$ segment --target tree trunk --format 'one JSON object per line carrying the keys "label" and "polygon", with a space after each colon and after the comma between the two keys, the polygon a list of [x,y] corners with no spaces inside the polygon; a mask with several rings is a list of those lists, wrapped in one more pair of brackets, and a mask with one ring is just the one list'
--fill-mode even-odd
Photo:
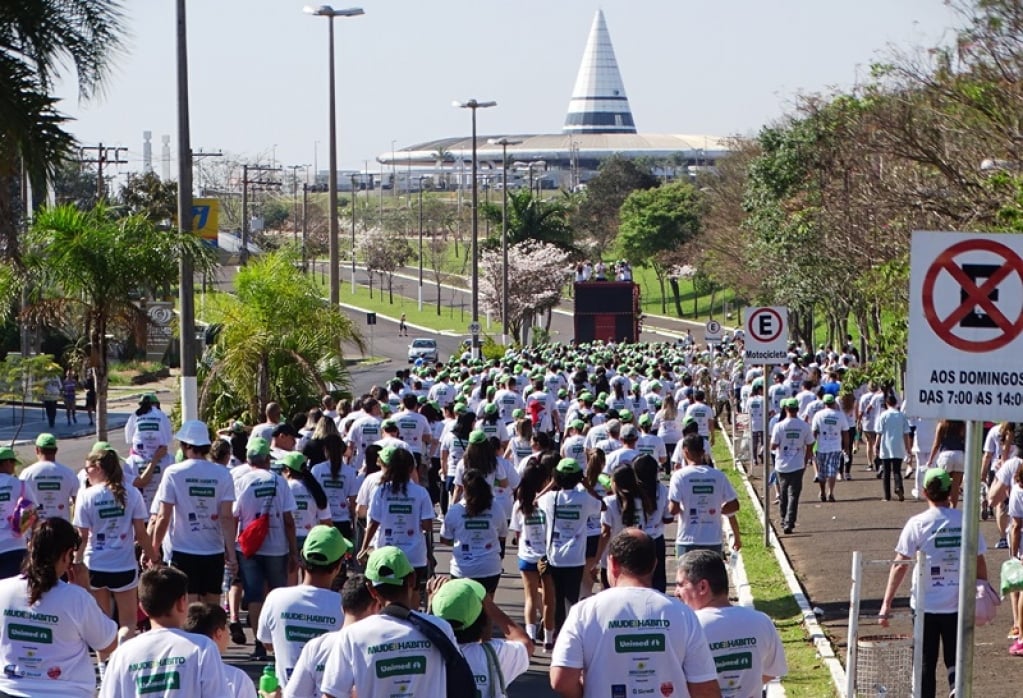
{"label": "tree trunk", "polygon": [[679,318],[685,317],[681,305],[680,295],[680,291],[678,279],[676,276],[669,276],[669,282],[672,288],[674,304]]}
{"label": "tree trunk", "polygon": [[98,441],[108,441],[108,415],[107,411],[108,399],[108,375],[107,352],[106,319],[100,315],[93,319],[90,336],[91,362],[94,368],[94,376],[96,392],[96,436]]}
{"label": "tree trunk", "polygon": [[549,307],[546,312],[545,324],[544,328],[549,337],[552,322],[553,308]]}
{"label": "tree trunk", "polygon": [[387,284],[388,290],[389,304],[393,304],[393,273],[388,272],[387,277]]}
{"label": "tree trunk", "polygon": [[442,287],[439,278],[436,282],[436,305],[437,315],[441,317],[442,311]]}
{"label": "tree trunk", "polygon": [[259,402],[257,414],[262,414],[266,406],[270,401],[270,387],[269,383],[270,377],[269,357],[265,355],[261,357],[257,377],[257,394]]}
{"label": "tree trunk", "polygon": [[661,310],[662,314],[667,314],[667,304],[665,282],[664,274],[658,273],[655,271],[660,288],[661,298]]}
{"label": "tree trunk", "polygon": [[373,274],[372,270],[367,270],[369,297],[372,301],[373,297]]}
{"label": "tree trunk", "polygon": [[[717,291],[717,285],[712,285],[709,312],[709,314],[712,318],[714,314],[714,309]],[[721,316],[725,315],[722,311]]]}

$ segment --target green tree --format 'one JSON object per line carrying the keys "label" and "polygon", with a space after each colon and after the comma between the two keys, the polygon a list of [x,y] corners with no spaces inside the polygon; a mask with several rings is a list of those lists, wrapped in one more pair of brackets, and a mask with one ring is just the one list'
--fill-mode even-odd
{"label": "green tree", "polygon": [[[524,189],[508,193],[508,244],[512,245],[529,240],[548,243],[568,252],[575,252],[572,229],[568,224],[568,209],[560,199],[544,200],[534,196],[532,192]],[[483,203],[481,207],[481,215],[492,223],[491,234],[486,243],[489,248],[500,248],[501,240],[502,207],[500,203]]]}
{"label": "green tree", "polygon": [[613,156],[601,165],[598,175],[587,183],[584,197],[573,215],[571,224],[579,236],[588,236],[594,249],[600,253],[611,246],[619,230],[619,211],[626,198],[634,191],[657,187],[660,183],[651,172],[632,161],[618,156]]}
{"label": "green tree", "polygon": [[130,214],[139,214],[143,215],[156,224],[175,219],[177,212],[177,196],[178,190],[177,183],[172,181],[163,181],[153,172],[148,172],[141,175],[130,175],[126,183],[120,191],[120,200]]}
{"label": "green tree", "polygon": [[107,437],[108,338],[115,329],[126,332],[146,320],[132,299],[139,298],[142,285],[171,284],[176,278],[180,256],[186,252],[194,258],[197,273],[214,269],[215,252],[194,235],[171,235],[156,229],[152,222],[140,215],[116,219],[106,205],[100,204],[85,212],[69,205],[39,210],[29,232],[23,258],[24,279],[34,289],[28,305],[23,311],[25,318],[47,327],[61,327],[63,323],[83,322],[89,343],[90,366],[95,372],[97,399],[97,435],[101,440]]}
{"label": "green tree", "polygon": [[617,248],[621,255],[634,264],[652,267],[660,285],[662,303],[662,314],[667,312],[665,283],[668,270],[666,255],[692,240],[700,230],[700,219],[702,204],[699,194],[690,184],[683,182],[674,182],[656,188],[636,191],[630,194],[622,205],[620,213],[621,223],[617,240]]}
{"label": "green tree", "polygon": [[70,153],[74,139],[63,127],[66,118],[57,111],[57,99],[50,94],[61,68],[70,65],[77,79],[80,98],[86,99],[94,95],[107,75],[111,59],[122,47],[123,24],[122,3],[117,0],[25,0],[0,3],[0,254],[19,260],[18,232],[22,220],[15,194],[18,190],[15,179],[24,174],[31,180],[35,190],[40,192],[60,159]]}
{"label": "green tree", "polygon": [[362,351],[362,338],[355,326],[339,308],[330,306],[322,297],[322,291],[311,276],[304,275],[295,265],[299,258],[294,251],[282,250],[261,255],[239,271],[235,279],[235,294],[207,295],[207,317],[220,327],[215,343],[204,356],[199,372],[200,391],[199,408],[201,416],[209,423],[218,423],[234,418],[257,420],[267,402],[273,399],[281,404],[286,415],[316,405],[323,393],[350,387],[350,377],[344,361],[344,343],[353,343]]}

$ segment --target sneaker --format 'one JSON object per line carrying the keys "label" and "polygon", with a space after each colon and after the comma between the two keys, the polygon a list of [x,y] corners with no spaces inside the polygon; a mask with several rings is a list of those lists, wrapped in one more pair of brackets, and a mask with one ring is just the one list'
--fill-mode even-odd
{"label": "sneaker", "polygon": [[827,501],[831,503],[837,502],[836,501],[836,500],[833,494],[832,494],[828,496]]}
{"label": "sneaker", "polygon": [[783,533],[786,534],[790,534],[794,531],[792,526],[785,526],[783,529]]}
{"label": "sneaker", "polygon": [[827,497],[822,493],[821,495],[820,493],[820,500],[821,502],[825,502],[827,501]]}
{"label": "sneaker", "polygon": [[246,645],[246,637],[244,633],[243,627],[239,621],[230,622],[228,627],[231,639],[234,644],[241,645]]}
{"label": "sneaker", "polygon": [[545,642],[543,646],[543,651],[548,654],[552,653],[554,648],[554,642]]}
{"label": "sneaker", "polygon": [[854,480],[853,479],[853,477],[851,473],[847,473],[845,476],[845,480],[850,481]]}
{"label": "sneaker", "polygon": [[899,492],[898,491],[897,496],[899,502],[904,502],[905,500],[904,494],[903,492]]}
{"label": "sneaker", "polygon": [[996,544],[996,549],[1006,549],[1009,547],[1006,538],[1000,538]]}
{"label": "sneaker", "polygon": [[1016,640],[1010,647],[1008,651],[1011,656],[1023,657],[1023,642]]}
{"label": "sneaker", "polygon": [[916,500],[919,500],[919,492],[916,488],[912,488],[911,493],[912,497]]}
{"label": "sneaker", "polygon": [[247,658],[256,661],[265,661],[268,656],[267,652],[263,644],[257,641],[254,650]]}
{"label": "sneaker", "polygon": [[1007,636],[1007,639],[1013,640],[1017,640],[1019,637],[1019,629],[1017,626],[1013,626]]}

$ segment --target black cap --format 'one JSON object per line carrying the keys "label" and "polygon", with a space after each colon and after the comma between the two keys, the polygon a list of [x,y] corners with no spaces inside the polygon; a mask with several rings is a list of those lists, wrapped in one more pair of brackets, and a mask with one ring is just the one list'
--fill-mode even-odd
{"label": "black cap", "polygon": [[280,435],[287,435],[298,439],[299,434],[295,428],[289,423],[282,423],[275,427],[272,432],[272,436],[276,437]]}

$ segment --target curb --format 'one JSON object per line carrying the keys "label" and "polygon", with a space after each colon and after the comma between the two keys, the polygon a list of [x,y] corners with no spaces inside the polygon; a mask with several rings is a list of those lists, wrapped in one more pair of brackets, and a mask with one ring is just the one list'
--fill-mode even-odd
{"label": "curb", "polygon": [[[772,551],[788,586],[802,613],[804,626],[820,657],[829,670],[837,695],[846,698],[846,671],[834,651],[832,644],[818,622],[807,597],[798,580],[781,543],[771,525],[769,532]],[[764,513],[758,495],[750,482],[746,469],[736,458],[730,434],[721,430],[732,456],[734,466],[740,472],[746,491],[750,498],[759,519],[763,523]]]}

